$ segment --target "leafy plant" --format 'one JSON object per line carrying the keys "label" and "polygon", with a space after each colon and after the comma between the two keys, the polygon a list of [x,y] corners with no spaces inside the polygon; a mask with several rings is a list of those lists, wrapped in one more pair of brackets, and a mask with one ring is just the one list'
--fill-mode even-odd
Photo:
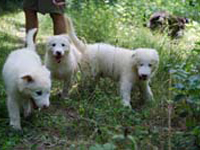
{"label": "leafy plant", "polygon": [[[200,112],[200,94],[199,96],[200,90],[200,83],[199,66],[199,62],[194,63],[193,59],[197,60],[198,56],[197,54],[196,56],[197,51],[199,55],[199,43],[197,43],[197,45],[189,59],[182,65],[177,67],[175,70],[171,70],[174,82],[174,86],[173,86],[172,90],[174,93],[174,104],[176,107],[176,112],[180,117],[185,118],[185,125],[187,129],[187,132],[189,132],[189,136],[193,136],[193,141],[194,139],[193,145],[198,147],[200,146],[199,137],[198,132],[199,134],[199,128],[198,124],[200,120],[199,114]],[[189,62],[191,61],[192,63]]]}

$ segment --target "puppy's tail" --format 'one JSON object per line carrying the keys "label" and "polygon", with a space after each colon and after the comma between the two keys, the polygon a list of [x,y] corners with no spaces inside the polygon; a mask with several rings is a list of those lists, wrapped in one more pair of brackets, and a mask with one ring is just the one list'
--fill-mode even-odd
{"label": "puppy's tail", "polygon": [[86,44],[81,41],[76,35],[72,21],[69,17],[66,16],[67,31],[68,34],[70,38],[78,50],[82,53],[84,53],[86,49]]}
{"label": "puppy's tail", "polygon": [[35,34],[37,30],[37,28],[32,28],[34,29],[30,29],[27,34],[26,37],[27,48],[33,50],[35,50],[35,44],[33,39]]}

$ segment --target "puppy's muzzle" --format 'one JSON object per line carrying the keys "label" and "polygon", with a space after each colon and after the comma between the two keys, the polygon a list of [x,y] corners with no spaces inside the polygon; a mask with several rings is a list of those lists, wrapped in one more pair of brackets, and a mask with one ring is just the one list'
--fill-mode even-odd
{"label": "puppy's muzzle", "polygon": [[59,51],[56,51],[56,56],[61,56],[63,54]]}
{"label": "puppy's muzzle", "polygon": [[[34,99],[32,98],[31,97],[31,101],[33,109],[38,109],[39,107],[37,105]],[[50,106],[48,105],[41,105],[43,106],[39,108],[45,109],[46,109]]]}
{"label": "puppy's muzzle", "polygon": [[39,108],[35,102],[33,98],[31,98],[31,101],[33,109],[38,109]]}
{"label": "puppy's muzzle", "polygon": [[144,74],[141,74],[139,77],[140,80],[144,80],[144,81],[148,79],[148,75]]}
{"label": "puppy's muzzle", "polygon": [[42,109],[47,109],[49,107],[47,105],[43,105]]}
{"label": "puppy's muzzle", "polygon": [[62,57],[62,53],[60,51],[56,51],[55,56],[56,62],[59,63],[61,62]]}

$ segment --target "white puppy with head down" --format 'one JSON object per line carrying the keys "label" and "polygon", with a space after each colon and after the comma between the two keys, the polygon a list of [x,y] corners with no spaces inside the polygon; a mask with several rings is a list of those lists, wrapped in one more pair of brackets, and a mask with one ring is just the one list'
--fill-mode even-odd
{"label": "white puppy with head down", "polygon": [[24,116],[27,117],[31,114],[32,108],[47,108],[50,104],[49,100],[51,84],[50,73],[45,66],[42,65],[41,60],[39,56],[35,50],[35,45],[33,41],[33,37],[37,29],[33,29],[28,32],[27,37],[27,47],[22,49],[15,50],[9,55],[4,65],[3,70],[3,78],[5,83],[7,96],[7,104],[10,120],[10,125],[15,129],[21,129],[20,116],[20,112],[21,106],[24,110]]}
{"label": "white puppy with head down", "polygon": [[[154,99],[149,84],[150,79],[158,67],[159,57],[157,51],[153,49],[143,48],[132,50],[122,48],[113,46],[108,44],[99,43],[93,44],[85,44],[80,40],[77,37],[74,31],[73,25],[70,19],[67,17],[68,29],[69,35],[72,40],[78,49],[84,51],[83,62],[84,68],[88,68],[94,77],[101,76],[105,77],[109,77],[120,82],[120,92],[123,99],[123,104],[130,107],[131,93],[131,89],[134,89],[135,87],[139,87],[142,95],[144,99]],[[87,67],[84,66],[87,65]],[[86,70],[88,69],[83,69]]]}
{"label": "white puppy with head down", "polygon": [[62,94],[62,98],[66,98],[68,96],[68,92],[71,82],[72,78],[74,74],[78,69],[78,65],[81,60],[81,56],[82,56],[81,52],[76,49],[76,48],[70,40],[71,39],[67,36],[69,35],[55,35],[57,36],[52,36],[48,39],[47,44],[47,49],[45,57],[45,64],[50,70],[52,74],[53,78],[59,79],[64,81],[63,89]]}

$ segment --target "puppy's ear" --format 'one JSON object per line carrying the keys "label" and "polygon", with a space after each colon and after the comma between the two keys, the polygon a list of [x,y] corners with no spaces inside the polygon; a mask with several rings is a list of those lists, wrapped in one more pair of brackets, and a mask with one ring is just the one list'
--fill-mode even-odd
{"label": "puppy's ear", "polygon": [[134,67],[135,67],[137,63],[136,50],[133,50],[133,52],[131,56],[131,62]]}
{"label": "puppy's ear", "polygon": [[131,56],[133,58],[134,58],[136,54],[135,50]]}
{"label": "puppy's ear", "polygon": [[157,50],[154,51],[155,54],[154,54],[157,65],[159,62],[159,55],[157,51]]}
{"label": "puppy's ear", "polygon": [[46,41],[47,41],[46,43],[47,49],[51,44],[51,43],[53,36],[49,36]]}
{"label": "puppy's ear", "polygon": [[47,42],[50,42],[53,36],[49,36],[48,38],[47,36]]}
{"label": "puppy's ear", "polygon": [[70,42],[68,43],[72,43],[72,41],[70,37],[66,34],[61,35],[67,40]]}
{"label": "puppy's ear", "polygon": [[30,83],[34,82],[34,80],[32,76],[30,75],[25,75],[21,77],[22,80],[28,83]]}

